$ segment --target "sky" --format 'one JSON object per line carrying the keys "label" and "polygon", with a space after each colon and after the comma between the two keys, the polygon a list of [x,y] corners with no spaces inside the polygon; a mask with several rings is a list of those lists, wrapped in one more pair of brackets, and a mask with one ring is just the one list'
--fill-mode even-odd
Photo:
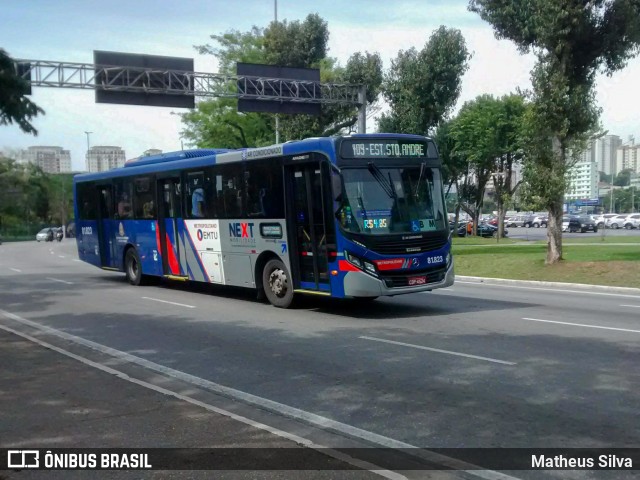
{"label": "sky", "polygon": [[[195,70],[201,72],[217,72],[216,57],[198,54],[193,46],[211,43],[210,36],[232,30],[247,31],[253,26],[266,27],[274,17],[274,0],[110,0],[0,0],[0,46],[14,58],[37,60],[93,63],[93,50],[101,50],[194,58]],[[467,11],[467,0],[352,0],[345,2],[330,0],[277,0],[278,20],[303,20],[309,13],[317,13],[328,22],[330,34],[328,54],[344,65],[351,54],[366,51],[380,53],[386,70],[399,50],[423,47],[433,31],[441,25],[460,29],[473,56],[463,80],[462,91],[454,112],[465,102],[485,93],[499,96],[530,87],[530,71],[534,64],[533,55],[521,55],[509,40],[495,40],[492,28],[475,14]],[[113,145],[123,147],[127,158],[135,158],[151,147],[171,152],[181,149],[182,109],[96,104],[93,91],[34,87],[31,99],[47,112],[32,122],[40,134],[36,137],[23,133],[15,126],[0,126],[0,150],[22,149],[34,145],[60,146],[71,151],[73,170],[85,170],[88,131],[90,145]],[[610,77],[599,75],[597,81],[597,100],[602,109],[601,123],[609,133],[620,135],[625,143],[631,134],[640,140],[640,87],[640,58],[634,58],[625,69]],[[375,122],[368,120],[368,131],[375,131]]]}

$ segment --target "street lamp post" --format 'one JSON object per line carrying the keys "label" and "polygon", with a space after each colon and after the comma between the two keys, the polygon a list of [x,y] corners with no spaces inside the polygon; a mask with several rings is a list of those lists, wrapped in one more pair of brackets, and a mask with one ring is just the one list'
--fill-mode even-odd
{"label": "street lamp post", "polygon": [[86,134],[87,142],[86,164],[87,171],[88,169],[89,171],[89,160],[90,140],[90,134],[94,133],[93,132],[87,131],[83,132]]}

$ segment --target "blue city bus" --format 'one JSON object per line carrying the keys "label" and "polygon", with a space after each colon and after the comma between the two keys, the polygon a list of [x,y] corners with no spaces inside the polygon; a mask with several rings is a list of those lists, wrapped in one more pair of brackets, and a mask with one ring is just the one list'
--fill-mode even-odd
{"label": "blue city bus", "polygon": [[74,201],[78,258],[103,269],[124,272],[129,283],[138,285],[153,277],[254,288],[275,306],[287,308],[298,293],[367,300],[452,286],[454,278],[450,236],[441,177],[441,164],[434,141],[426,137],[395,134],[359,134],[340,137],[313,138],[266,147],[235,150],[211,149],[190,150],[144,157],[107,172],[82,174],[74,177]]}

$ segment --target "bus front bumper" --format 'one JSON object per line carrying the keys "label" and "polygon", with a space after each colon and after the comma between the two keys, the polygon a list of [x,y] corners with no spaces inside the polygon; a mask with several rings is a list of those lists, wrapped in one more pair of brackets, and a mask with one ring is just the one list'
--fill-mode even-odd
{"label": "bus front bumper", "polygon": [[[344,277],[344,294],[348,297],[365,297],[390,296],[428,291],[435,289],[448,287],[454,285],[454,269],[452,260],[442,279],[434,282],[413,286],[405,286],[389,287],[386,281],[360,271],[351,271]],[[427,283],[429,275],[427,274]]]}

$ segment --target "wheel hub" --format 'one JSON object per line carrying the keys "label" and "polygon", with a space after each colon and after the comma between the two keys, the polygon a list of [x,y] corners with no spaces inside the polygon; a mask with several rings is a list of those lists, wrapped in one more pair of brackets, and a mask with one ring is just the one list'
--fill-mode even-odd
{"label": "wheel hub", "polygon": [[272,271],[269,277],[269,285],[272,292],[278,296],[282,296],[286,292],[287,286],[287,278],[283,270],[277,269]]}

